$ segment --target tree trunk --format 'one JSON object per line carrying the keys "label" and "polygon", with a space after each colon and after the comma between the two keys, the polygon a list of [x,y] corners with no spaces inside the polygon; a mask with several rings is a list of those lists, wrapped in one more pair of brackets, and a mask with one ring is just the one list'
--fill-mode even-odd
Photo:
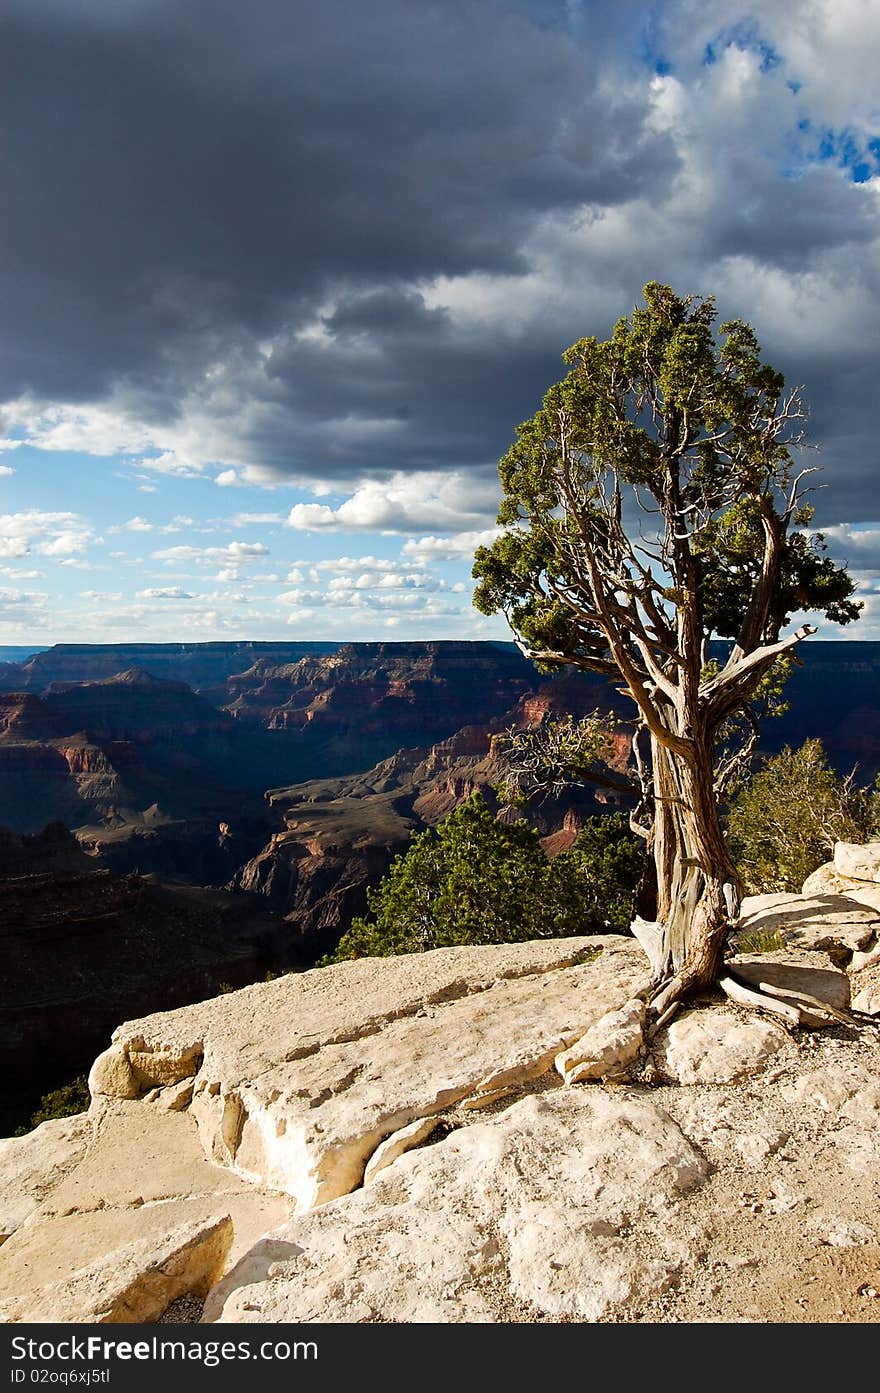
{"label": "tree trunk", "polygon": [[708,735],[693,740],[688,756],[672,752],[655,739],[652,744],[655,809],[651,844],[657,888],[656,919],[661,935],[657,969],[665,984],[653,1006],[662,1010],[674,1000],[719,978],[730,921],[738,912],[740,882],[724,842],[713,787],[713,741]]}

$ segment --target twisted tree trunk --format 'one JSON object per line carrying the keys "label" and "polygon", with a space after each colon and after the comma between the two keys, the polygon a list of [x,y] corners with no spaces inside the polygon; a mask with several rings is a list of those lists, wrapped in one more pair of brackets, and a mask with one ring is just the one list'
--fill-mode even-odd
{"label": "twisted tree trunk", "polygon": [[690,739],[688,753],[673,752],[658,739],[652,739],[654,818],[651,845],[657,889],[655,917],[660,936],[654,967],[661,988],[652,1005],[660,1012],[675,1000],[700,987],[708,986],[720,976],[725,945],[732,920],[739,911],[740,882],[724,842],[713,785],[713,738],[707,730]]}

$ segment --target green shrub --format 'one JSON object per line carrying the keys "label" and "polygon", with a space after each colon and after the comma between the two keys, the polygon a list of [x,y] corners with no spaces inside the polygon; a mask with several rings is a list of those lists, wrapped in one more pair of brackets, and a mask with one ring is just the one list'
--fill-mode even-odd
{"label": "green shrub", "polygon": [[[408,850],[396,858],[383,881],[368,892],[369,918],[355,920],[328,961],[424,951],[441,946],[499,943],[597,932],[629,920],[635,876],[632,848],[618,848],[618,842],[634,840],[619,818],[597,818],[590,821],[607,825],[604,832],[590,826],[570,850],[549,862],[537,833],[524,819],[511,824],[498,821],[479,793],[475,793],[437,827],[414,835]],[[589,877],[593,859],[598,870],[595,884]]]}
{"label": "green shrub", "polygon": [[39,1106],[32,1115],[27,1126],[19,1127],[13,1135],[23,1135],[46,1121],[73,1115],[86,1111],[91,1103],[86,1076],[82,1075],[54,1090],[50,1091],[43,1095]]}
{"label": "green shrub", "polygon": [[556,857],[553,863],[554,877],[558,878],[572,870],[577,880],[571,891],[585,920],[595,925],[598,930],[626,930],[633,916],[633,902],[644,868],[646,843],[630,831],[627,813],[614,813],[590,817],[570,849]]}
{"label": "green shrub", "polygon": [[732,854],[748,893],[800,892],[805,879],[822,864],[832,858],[835,840],[862,842],[871,838],[877,823],[877,792],[856,786],[852,777],[842,778],[829,766],[821,740],[809,739],[797,751],[786,746],[778,755],[766,758],[758,772],[745,784],[731,801],[726,825]]}

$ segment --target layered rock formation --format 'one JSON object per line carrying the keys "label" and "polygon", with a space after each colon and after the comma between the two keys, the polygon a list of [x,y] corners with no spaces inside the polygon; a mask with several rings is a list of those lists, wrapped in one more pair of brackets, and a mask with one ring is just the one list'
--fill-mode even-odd
{"label": "layered rock formation", "polygon": [[[607,689],[574,676],[543,684],[536,692],[528,692],[509,711],[481,726],[469,725],[430,747],[401,750],[362,774],[316,780],[267,792],[267,803],[284,827],[236,874],[234,885],[266,897],[275,912],[285,915],[313,960],[334,948],[354,916],[366,912],[366,889],[380,879],[395,856],[406,848],[413,832],[438,824],[477,789],[495,807],[495,788],[505,771],[494,738],[508,728],[523,729],[566,711],[578,716],[610,704]],[[570,845],[588,817],[617,805],[617,796],[589,786],[568,790],[547,803],[536,803],[525,814],[543,834],[549,855]],[[628,757],[628,739],[622,735],[618,743],[621,763]]]}
{"label": "layered rock formation", "polygon": [[228,682],[225,709],[238,719],[286,735],[288,743],[301,750],[308,777],[345,774],[366,769],[404,747],[423,746],[448,737],[466,724],[484,724],[508,710],[534,683],[535,669],[514,647],[487,643],[446,641],[419,643],[363,643],[342,645],[333,655],[305,658],[294,664],[279,665],[263,661]]}
{"label": "layered rock formation", "polygon": [[339,645],[332,642],[221,642],[198,643],[57,644],[17,663],[0,663],[0,690],[43,692],[52,683],[91,682],[136,667],[156,677],[185,683],[197,691],[224,691],[227,679],[233,674],[242,672],[260,660],[282,663],[293,663],[310,654],[334,652]]}
{"label": "layered rock formation", "polygon": [[[503,654],[513,662],[520,661],[511,645],[480,644],[340,644],[317,641],[288,643],[226,642],[187,644],[57,645],[20,663],[0,663],[0,691],[43,693],[52,682],[92,682],[136,666],[157,677],[184,682],[219,706],[228,704],[264,725],[299,727],[304,720],[323,719],[319,697],[330,685],[341,685],[335,717],[344,731],[343,714],[349,678],[359,683],[372,662],[380,667],[399,660],[406,669],[408,649],[417,664],[419,655],[434,647],[443,661],[443,651],[466,650],[461,669],[467,680],[468,650],[479,663],[488,653]],[[787,689],[791,709],[782,717],[766,723],[761,746],[774,752],[784,744],[799,745],[806,737],[820,737],[839,771],[848,772],[857,761],[866,782],[880,770],[880,731],[877,726],[876,693],[880,669],[880,648],[876,643],[850,641],[827,643],[813,641],[803,646]],[[448,729],[405,733],[403,718],[397,745],[358,753],[358,761],[346,769],[366,768],[399,746],[431,743],[465,724],[484,721],[474,708],[456,710]],[[348,652],[340,668],[323,670],[309,661]],[[298,697],[294,688],[316,682],[311,698]],[[450,686],[456,685],[451,661],[445,673]],[[476,679],[470,685],[478,701],[480,684]],[[302,778],[322,771],[314,768],[303,771]],[[497,709],[512,705],[513,695]],[[304,715],[315,700],[312,716]],[[384,712],[395,712],[393,701]]]}
{"label": "layered rock formation", "polygon": [[36,831],[55,818],[73,825],[107,819],[114,825],[139,822],[145,810],[160,803],[166,817],[212,814],[230,821],[244,788],[257,803],[262,779],[279,766],[273,751],[183,684],[162,681],[137,669],[94,682],[51,686],[42,697],[14,693],[0,699],[0,820],[17,831]]}
{"label": "layered rock formation", "polygon": [[[364,769],[405,746],[450,736],[468,719],[485,723],[507,711],[529,686],[535,671],[515,650],[489,644],[355,644],[323,656],[301,657],[310,645],[264,646],[269,653],[247,671],[210,690],[210,701],[183,683],[157,677],[143,668],[130,668],[103,678],[87,668],[91,648],[50,650],[22,666],[19,676],[30,688],[0,696],[0,821],[18,831],[35,832],[53,818],[88,828],[92,846],[101,841],[94,830],[102,825],[115,830],[106,849],[118,867],[165,872],[165,852],[141,834],[141,824],[200,819],[241,830],[264,812],[263,793],[269,786]],[[221,652],[200,655],[215,674],[226,671],[233,657],[253,656],[244,645],[220,645]],[[190,669],[200,654],[158,644],[160,667]],[[96,671],[126,656],[125,649],[94,649]],[[129,854],[122,845],[123,824],[141,844]],[[61,681],[54,673],[83,672],[89,680]],[[145,858],[152,846],[162,857],[153,865]],[[260,842],[243,850],[238,865],[257,850]],[[277,663],[284,656],[299,655],[296,662]]]}
{"label": "layered rock formation", "polygon": [[[695,1001],[636,1055],[629,1046],[646,962],[633,938],[607,937],[432,952],[317,969],[122,1026],[92,1068],[90,1114],[0,1144],[0,1194],[11,1196],[0,1215],[0,1320],[149,1321],[184,1291],[203,1297],[207,1322],[877,1321],[879,1090],[877,1027],[865,1013],[863,1030],[798,1031],[709,997]],[[876,950],[880,914],[861,901],[814,894],[745,902],[736,967],[763,980],[808,982],[818,1003],[860,998],[880,976]],[[757,933],[777,935],[783,946],[765,954],[744,951]]]}

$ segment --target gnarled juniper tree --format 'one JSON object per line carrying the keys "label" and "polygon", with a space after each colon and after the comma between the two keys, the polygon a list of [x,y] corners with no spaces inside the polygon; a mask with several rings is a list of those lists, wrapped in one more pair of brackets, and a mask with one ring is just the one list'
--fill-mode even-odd
{"label": "gnarled juniper tree", "polygon": [[[634,766],[644,798],[635,825],[648,840],[657,882],[652,931],[642,934],[655,970],[654,1018],[688,992],[718,977],[728,930],[738,911],[740,888],[719,821],[718,793],[751,735],[748,704],[779,658],[816,629],[808,623],[783,637],[792,615],[815,610],[842,624],[858,616],[851,578],[826,555],[822,535],[807,532],[813,511],[803,500],[806,469],[795,471],[791,451],[802,442],[803,401],[776,370],[762,362],[753,328],[738,319],[722,324],[716,340],[713,297],[681,296],[653,281],[644,288],[644,305],[618,321],[610,340],[581,339],[563,355],[571,371],[547,392],[541,410],[517,428],[517,440],[498,466],[504,495],[498,522],[507,528],[494,544],[475,553],[476,606],[486,614],[503,612],[526,655],[549,668],[567,664],[616,679],[635,706]],[[725,662],[711,662],[708,645],[713,638],[732,641]]]}

